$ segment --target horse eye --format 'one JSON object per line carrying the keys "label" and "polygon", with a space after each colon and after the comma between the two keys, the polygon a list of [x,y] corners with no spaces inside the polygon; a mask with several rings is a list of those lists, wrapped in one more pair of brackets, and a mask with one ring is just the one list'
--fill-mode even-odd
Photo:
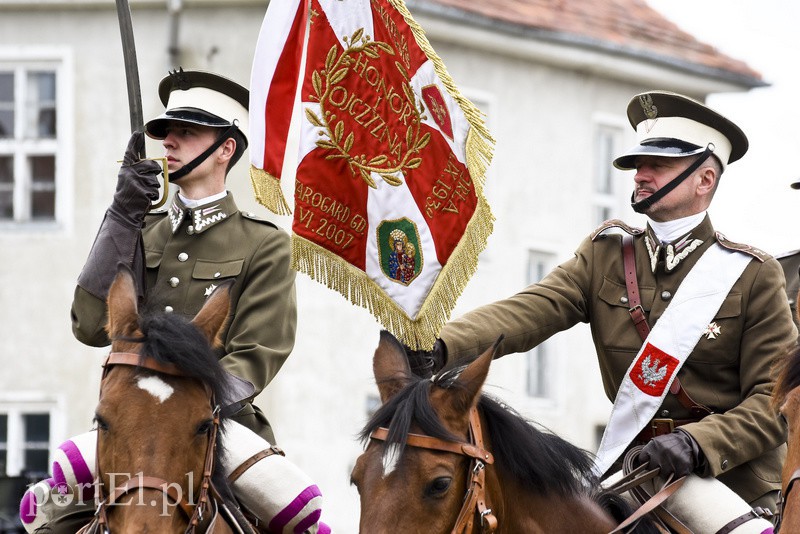
{"label": "horse eye", "polygon": [[209,419],[209,420],[204,421],[199,424],[196,431],[197,435],[203,435],[209,433],[213,425],[213,421]]}
{"label": "horse eye", "polygon": [[425,490],[425,495],[428,497],[441,497],[448,490],[450,486],[452,481],[452,477],[438,477],[428,484]]}
{"label": "horse eye", "polygon": [[96,414],[93,420],[93,426],[92,430],[99,430],[104,432],[108,431],[108,424],[103,418]]}
{"label": "horse eye", "polygon": [[788,426],[788,421],[785,416],[782,412],[779,412],[778,415],[781,420],[784,424]]}

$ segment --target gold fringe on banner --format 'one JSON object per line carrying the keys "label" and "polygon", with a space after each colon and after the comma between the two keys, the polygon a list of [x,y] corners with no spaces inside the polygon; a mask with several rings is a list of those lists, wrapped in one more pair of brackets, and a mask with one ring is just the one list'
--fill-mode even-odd
{"label": "gold fringe on banner", "polygon": [[379,320],[380,324],[412,349],[430,350],[469,280],[477,268],[479,254],[485,249],[489,236],[492,232],[494,219],[485,200],[479,196],[475,212],[455,250],[438,275],[417,316],[412,318],[371,279],[365,273],[334,253],[296,234],[292,235],[292,268],[309,276],[316,281],[341,294],[352,303],[365,308]]}
{"label": "gold fringe on banner", "polygon": [[251,165],[250,168],[250,176],[255,198],[261,204],[273,212],[279,215],[290,215],[292,212],[283,194],[279,179],[273,176],[264,170]]}

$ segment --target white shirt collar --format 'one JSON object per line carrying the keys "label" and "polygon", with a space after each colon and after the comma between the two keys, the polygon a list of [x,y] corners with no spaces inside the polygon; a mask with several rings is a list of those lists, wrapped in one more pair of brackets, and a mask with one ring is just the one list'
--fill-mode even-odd
{"label": "white shirt collar", "polygon": [[666,222],[658,222],[648,219],[648,223],[661,243],[670,243],[676,239],[686,234],[701,223],[706,215],[706,211],[686,217]]}
{"label": "white shirt collar", "polygon": [[192,209],[209,203],[223,198],[227,195],[227,191],[223,191],[219,193],[202,199],[196,200],[187,199],[180,194],[180,192],[177,193],[182,203],[188,208]]}

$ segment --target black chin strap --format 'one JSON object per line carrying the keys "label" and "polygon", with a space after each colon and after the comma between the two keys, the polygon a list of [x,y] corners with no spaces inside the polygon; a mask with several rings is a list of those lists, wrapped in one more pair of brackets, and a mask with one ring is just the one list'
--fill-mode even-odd
{"label": "black chin strap", "polygon": [[635,190],[632,194],[631,199],[631,206],[635,212],[643,214],[653,205],[660,200],[679,185],[690,175],[702,165],[714,151],[714,145],[709,143],[703,153],[684,171],[674,179],[663,187],[648,197],[638,202],[634,202],[635,194]]}
{"label": "black chin strap", "polygon": [[193,160],[175,172],[168,175],[171,182],[175,182],[187,175],[198,166],[206,159],[229,138],[232,137],[233,132],[239,128],[238,127],[235,120],[234,123],[224,131],[221,134],[211,146]]}

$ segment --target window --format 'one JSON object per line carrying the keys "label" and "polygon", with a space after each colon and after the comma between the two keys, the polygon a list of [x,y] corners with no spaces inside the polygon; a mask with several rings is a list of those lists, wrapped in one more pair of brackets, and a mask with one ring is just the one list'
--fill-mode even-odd
{"label": "window", "polygon": [[53,447],[53,428],[54,404],[45,402],[15,404],[11,403],[0,403],[0,476],[17,476],[25,474],[33,474],[44,475],[50,471],[50,452]]}
{"label": "window", "polygon": [[59,93],[59,76],[58,63],[30,61],[5,62],[0,56],[0,223],[49,223],[57,221],[59,200],[59,134],[60,124],[59,99],[65,99]]}
{"label": "window", "polygon": [[594,196],[594,222],[596,226],[609,219],[620,217],[620,203],[623,195],[620,181],[621,173],[611,163],[622,151],[621,144],[623,136],[623,131],[622,127],[605,124],[597,124],[595,131],[595,149]]}
{"label": "window", "polygon": [[[554,373],[551,362],[551,349],[552,345],[549,341],[545,341],[526,353],[527,369],[526,391],[529,396],[548,399],[554,397]],[[549,253],[533,250],[528,250],[528,265],[527,284],[539,282],[553,267],[555,256]]]}

